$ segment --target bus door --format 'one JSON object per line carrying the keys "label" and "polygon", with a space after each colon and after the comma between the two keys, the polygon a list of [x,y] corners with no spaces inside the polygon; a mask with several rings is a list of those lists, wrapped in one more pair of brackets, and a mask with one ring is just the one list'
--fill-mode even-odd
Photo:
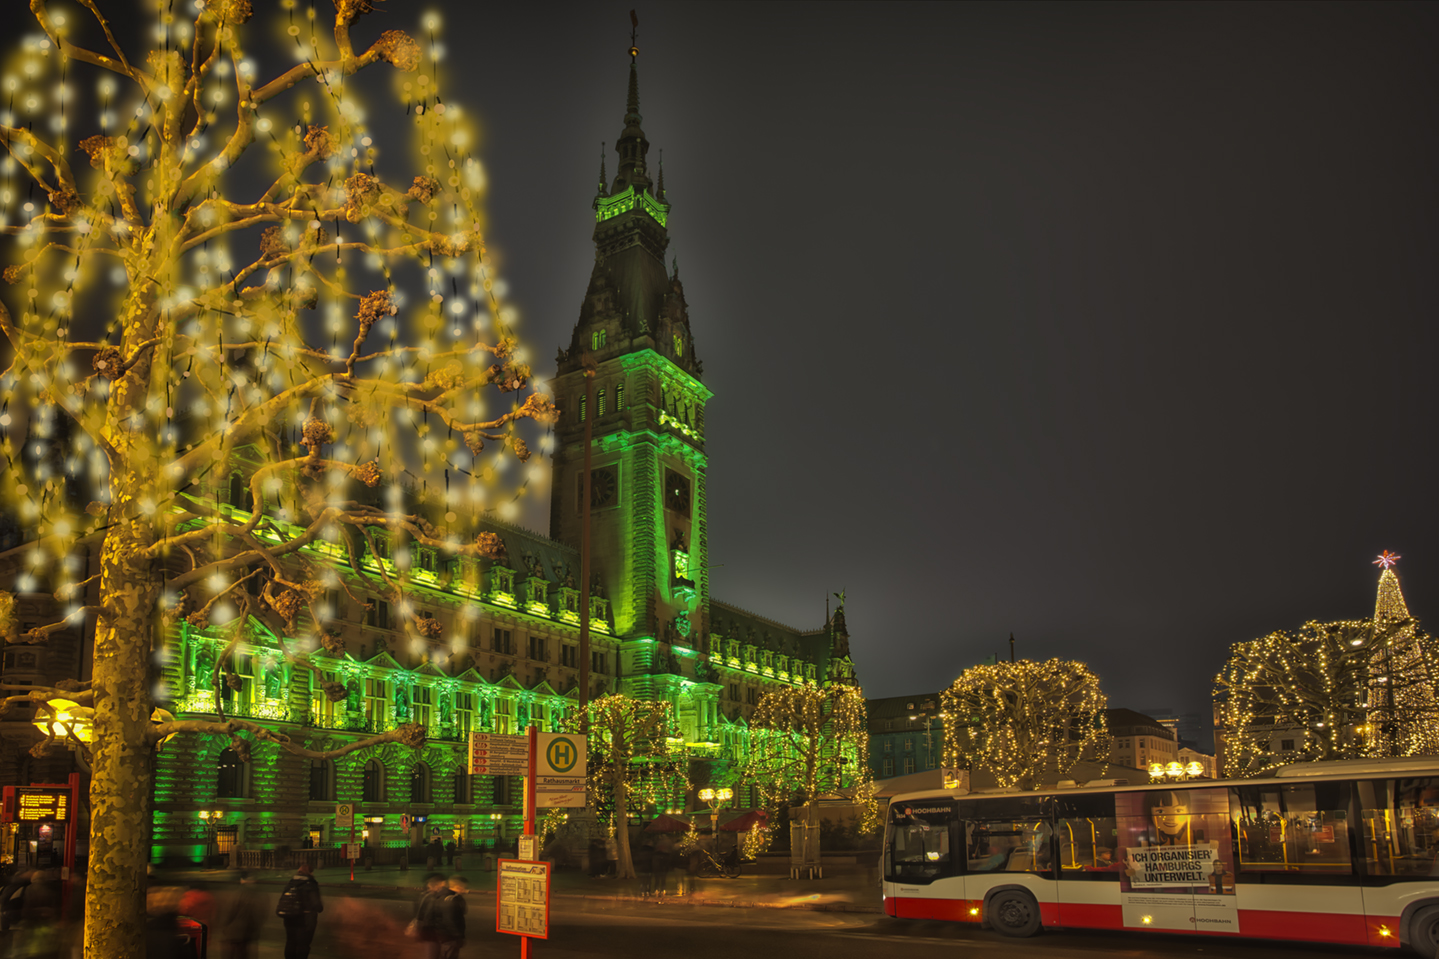
{"label": "bus door", "polygon": [[1235,878],[1240,933],[1244,935],[1353,944],[1367,943],[1364,896],[1352,860],[1351,829],[1354,819],[1351,783],[1268,780],[1229,789],[1238,860]]}
{"label": "bus door", "polygon": [[1115,794],[1105,793],[1056,796],[1056,829],[1058,876],[1059,924],[1066,927],[1121,928],[1120,886],[1124,865],[1119,846]]}
{"label": "bus door", "polygon": [[1239,908],[1235,895],[1229,790],[1224,787],[1169,788],[1119,792],[1114,799],[1119,844],[1115,855],[1123,862],[1119,893],[1121,922],[1124,928],[1236,934],[1240,932]]}
{"label": "bus door", "polygon": [[1400,924],[1406,905],[1439,896],[1439,779],[1426,777],[1363,781],[1354,784],[1361,879],[1368,944],[1392,946],[1401,933]]}
{"label": "bus door", "polygon": [[1058,923],[1052,802],[1051,798],[1016,795],[958,802],[958,815],[963,826],[965,873],[964,885],[966,901],[963,918],[973,921],[980,919],[988,894],[999,888],[1021,888],[1032,894],[1039,906],[1042,924],[1051,925]]}
{"label": "bus door", "polygon": [[963,919],[963,890],[962,859],[955,855],[958,835],[953,800],[941,798],[893,804],[889,808],[883,864],[886,914],[900,918],[935,919]]}

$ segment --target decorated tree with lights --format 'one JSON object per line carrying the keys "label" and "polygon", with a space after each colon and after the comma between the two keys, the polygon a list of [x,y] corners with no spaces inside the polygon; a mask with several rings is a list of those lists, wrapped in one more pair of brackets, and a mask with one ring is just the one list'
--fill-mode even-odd
{"label": "decorated tree with lights", "polygon": [[682,748],[672,705],[668,702],[645,700],[622,694],[610,694],[590,702],[587,714],[573,713],[566,720],[567,731],[587,733],[587,801],[602,822],[615,831],[618,853],[617,878],[635,878],[627,824],[632,811],[646,806],[663,805],[688,789],[688,760]]}
{"label": "decorated tree with lights", "polygon": [[[1392,565],[1398,557],[1386,551],[1377,562],[1382,566],[1373,619],[1306,624],[1296,632],[1277,631],[1259,639],[1235,644],[1214,685],[1215,714],[1223,744],[1224,775],[1234,777],[1257,775],[1287,763],[1338,759],[1439,755],[1439,700],[1434,679],[1439,676],[1439,649],[1410,615]],[[1283,740],[1293,745],[1290,749],[1275,748]]]}
{"label": "decorated tree with lights", "polygon": [[824,687],[802,686],[781,688],[762,695],[750,720],[750,746],[741,771],[741,779],[757,788],[767,806],[803,805],[805,823],[809,827],[818,828],[818,798],[834,794],[846,795],[865,810],[860,830],[869,828],[875,807],[869,789],[867,709],[859,687],[836,681]]}
{"label": "decorated tree with lights", "polygon": [[[195,731],[230,736],[241,753],[257,738],[318,759],[392,740],[418,745],[423,732],[411,725],[322,754],[240,719],[175,722],[153,710],[154,655],[178,621],[230,630],[229,647],[214,666],[213,684],[236,683],[230,657],[252,621],[294,638],[283,651],[300,668],[311,650],[339,643],[317,627],[316,601],[324,588],[342,586],[322,557],[352,565],[380,530],[401,544],[373,589],[395,605],[415,642],[441,641],[439,623],[408,608],[405,542],[468,560],[471,576],[498,541],[477,526],[514,460],[530,458],[521,425],[554,422],[555,408],[534,391],[481,234],[484,175],[470,151],[475,135],[459,108],[440,99],[433,55],[401,30],[367,29],[376,0],[335,0],[334,16],[284,0],[282,19],[297,65],[266,81],[246,54],[250,0],[215,0],[185,8],[150,0],[149,49],[127,51],[93,3],[81,4],[95,19],[71,23],[44,0],[30,0],[38,30],[7,65],[0,139],[9,150],[0,173],[9,290],[0,323],[13,355],[0,383],[4,505],[34,537],[27,545],[20,591],[53,590],[66,618],[22,633],[0,615],[7,642],[38,643],[66,624],[94,621],[93,680],[6,699],[38,703],[51,732],[43,748],[90,739],[92,821],[84,954],[115,959],[142,955],[152,751],[167,736]],[[384,157],[359,99],[358,72],[383,62],[398,70],[396,121],[406,116],[416,148]],[[233,468],[243,474],[243,504],[219,496]],[[21,434],[54,455],[21,457],[13,437]],[[93,99],[97,124],[86,130],[76,106]],[[78,559],[88,549],[96,554],[93,577]],[[72,38],[99,39],[98,51]]]}
{"label": "decorated tree with lights", "polygon": [[1023,660],[976,666],[965,670],[941,696],[944,719],[944,759],[946,767],[987,769],[1001,786],[1034,789],[1049,781],[1068,778],[1079,761],[1107,763],[1111,745],[1106,720],[1107,699],[1095,674],[1082,662],[1054,659],[1041,662]]}

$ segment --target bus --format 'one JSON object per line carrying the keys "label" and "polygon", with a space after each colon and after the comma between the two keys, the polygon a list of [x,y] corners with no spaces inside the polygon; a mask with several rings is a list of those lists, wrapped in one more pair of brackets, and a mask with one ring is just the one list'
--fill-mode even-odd
{"label": "bus", "polygon": [[1439,757],[1394,760],[1347,760],[1282,766],[1265,777],[1232,781],[1196,780],[1130,786],[1119,780],[1034,791],[929,790],[895,796],[887,809],[882,867],[883,909],[889,917],[983,923],[1005,936],[1026,937],[1046,927],[1134,930],[1392,947],[1407,945],[1426,959],[1439,957]]}

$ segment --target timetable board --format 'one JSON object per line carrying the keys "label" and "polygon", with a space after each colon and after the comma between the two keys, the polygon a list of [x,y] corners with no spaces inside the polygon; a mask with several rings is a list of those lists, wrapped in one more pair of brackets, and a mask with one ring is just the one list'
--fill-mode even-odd
{"label": "timetable board", "polygon": [[497,932],[540,938],[548,938],[550,863],[518,860],[500,860],[498,864],[496,926]]}

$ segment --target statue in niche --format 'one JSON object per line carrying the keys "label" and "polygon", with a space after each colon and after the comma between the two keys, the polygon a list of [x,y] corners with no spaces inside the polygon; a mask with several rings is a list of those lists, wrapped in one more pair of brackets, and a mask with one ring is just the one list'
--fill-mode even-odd
{"label": "statue in niche", "polygon": [[440,693],[439,710],[440,725],[448,727],[452,721],[453,711],[452,706],[453,694],[448,692],[444,692]]}
{"label": "statue in niche", "polygon": [[670,549],[682,552],[687,552],[683,530],[676,528],[675,535]]}
{"label": "statue in niche", "polygon": [[692,625],[687,612],[681,612],[673,622],[673,628],[679,640],[683,642],[689,642],[692,628]]}
{"label": "statue in niche", "polygon": [[539,578],[543,578],[543,565],[541,560],[533,554],[527,552],[524,556],[525,567],[529,575]]}
{"label": "statue in niche", "polygon": [[277,700],[283,698],[282,688],[283,674],[283,666],[277,662],[265,667],[264,686],[266,699]]}
{"label": "statue in niche", "polygon": [[492,700],[487,697],[482,697],[479,703],[479,723],[481,728],[490,728],[492,709]]}
{"label": "statue in niche", "polygon": [[196,646],[194,672],[196,679],[196,685],[201,688],[211,688],[214,684],[215,678],[214,674],[215,662],[213,644],[208,640],[200,639]]}
{"label": "statue in niche", "polygon": [[346,696],[346,710],[352,713],[358,713],[361,706],[361,689],[359,681],[355,679],[351,679],[347,685]]}
{"label": "statue in niche", "polygon": [[410,714],[410,697],[409,688],[403,684],[397,684],[396,686],[394,703],[396,718],[402,721],[407,720]]}

